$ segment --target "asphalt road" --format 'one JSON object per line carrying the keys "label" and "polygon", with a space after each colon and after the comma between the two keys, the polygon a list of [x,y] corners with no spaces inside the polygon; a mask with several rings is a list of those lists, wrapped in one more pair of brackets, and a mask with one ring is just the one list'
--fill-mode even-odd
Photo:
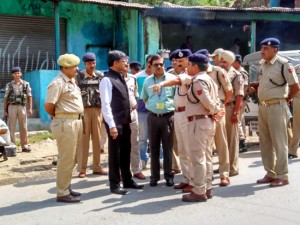
{"label": "asphalt road", "polygon": [[[262,164],[258,148],[254,146],[249,152],[241,154],[240,161],[240,175],[231,178],[231,185],[227,187],[218,187],[219,177],[215,174],[213,198],[204,203],[186,203],[181,201],[182,193],[172,188],[166,187],[163,179],[157,187],[149,187],[149,170],[145,171],[148,180],[138,183],[145,183],[145,188],[141,190],[130,190],[130,194],[123,196],[114,195],[109,192],[107,177],[99,177],[91,175],[84,179],[74,178],[72,188],[82,193],[82,202],[74,204],[56,203],[55,198],[55,180],[46,180],[12,185],[0,186],[0,224],[16,225],[20,224],[39,225],[49,224],[54,225],[73,225],[77,224],[84,225],[96,224],[101,225],[111,224],[116,225],[125,225],[129,224],[142,225],[181,225],[185,224],[192,225],[204,225],[208,224],[229,225],[285,225],[300,224],[300,159],[291,160],[289,165],[290,177],[290,185],[278,188],[270,188],[267,184],[257,185],[256,180],[263,177],[265,173]],[[177,175],[175,179],[177,183],[181,181],[181,175]],[[215,163],[214,168],[218,168]]]}

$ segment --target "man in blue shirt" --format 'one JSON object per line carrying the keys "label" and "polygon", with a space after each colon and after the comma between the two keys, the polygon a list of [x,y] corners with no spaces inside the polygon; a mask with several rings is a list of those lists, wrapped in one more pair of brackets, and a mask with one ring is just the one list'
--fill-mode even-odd
{"label": "man in blue shirt", "polygon": [[160,180],[160,171],[159,158],[160,144],[162,142],[164,162],[163,161],[164,176],[167,186],[173,186],[174,184],[172,170],[172,156],[173,134],[173,128],[174,102],[175,87],[168,87],[161,89],[159,93],[154,93],[151,87],[152,86],[166,80],[174,79],[174,75],[164,72],[164,59],[158,55],[153,55],[150,62],[153,69],[154,74],[145,79],[141,95],[141,99],[143,99],[148,110],[148,122],[149,140],[151,156],[151,169],[150,186],[156,186],[158,181]]}

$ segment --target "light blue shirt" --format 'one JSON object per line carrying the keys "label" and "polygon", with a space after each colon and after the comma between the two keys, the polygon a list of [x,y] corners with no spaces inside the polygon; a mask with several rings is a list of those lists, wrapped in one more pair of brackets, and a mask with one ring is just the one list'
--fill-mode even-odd
{"label": "light blue shirt", "polygon": [[160,82],[172,79],[176,77],[172,74],[165,72],[163,76],[159,79],[157,78],[153,75],[150,76],[145,79],[143,87],[140,98],[147,101],[146,104],[146,108],[150,111],[157,114],[162,114],[171,112],[175,110],[174,103],[174,97],[176,88],[175,86],[169,87],[163,87],[159,93],[153,93],[153,89],[148,87],[156,84],[161,83]]}

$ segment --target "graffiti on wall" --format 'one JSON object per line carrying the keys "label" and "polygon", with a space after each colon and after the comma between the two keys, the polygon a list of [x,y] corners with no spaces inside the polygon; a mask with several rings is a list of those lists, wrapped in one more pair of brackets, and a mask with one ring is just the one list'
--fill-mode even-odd
{"label": "graffiti on wall", "polygon": [[27,45],[25,43],[27,36],[23,36],[22,38],[16,38],[13,36],[7,41],[6,46],[0,47],[0,69],[3,75],[9,73],[12,67],[17,66],[21,66],[23,73],[29,72],[31,71],[43,69],[48,70],[54,70],[56,65],[54,60],[51,56],[48,51],[43,51],[38,48],[32,49]]}

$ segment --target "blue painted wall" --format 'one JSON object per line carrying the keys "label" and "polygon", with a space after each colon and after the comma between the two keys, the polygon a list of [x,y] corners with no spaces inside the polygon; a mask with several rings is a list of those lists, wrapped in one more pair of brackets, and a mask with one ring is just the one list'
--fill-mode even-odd
{"label": "blue painted wall", "polygon": [[59,71],[55,70],[37,70],[39,71],[35,71],[28,73],[27,72],[24,76],[24,80],[28,81],[30,83],[32,90],[33,100],[35,105],[38,110],[39,117],[40,117],[42,122],[46,122],[49,123],[50,121],[50,116],[45,112],[44,108],[44,104],[46,97],[47,92],[47,88],[49,84],[52,80],[54,78],[58,75]]}

